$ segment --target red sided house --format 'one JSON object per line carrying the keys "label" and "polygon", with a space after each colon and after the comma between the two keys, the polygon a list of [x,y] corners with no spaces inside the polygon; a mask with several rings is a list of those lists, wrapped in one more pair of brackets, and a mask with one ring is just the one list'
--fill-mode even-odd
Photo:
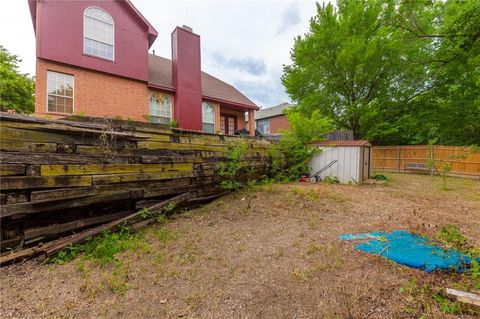
{"label": "red sided house", "polygon": [[74,1],[28,0],[36,38],[36,89],[35,114],[42,116],[63,116],[73,114],[129,118],[135,120],[146,120],[166,125],[175,120],[180,128],[214,133],[233,134],[235,130],[245,128],[245,113],[248,113],[249,125],[248,130],[253,134],[254,112],[260,108],[232,86],[206,73],[201,71],[200,37],[187,27],[177,27],[172,34],[172,60],[149,54],[149,49],[157,37],[157,31],[128,0],[96,1],[92,0]]}

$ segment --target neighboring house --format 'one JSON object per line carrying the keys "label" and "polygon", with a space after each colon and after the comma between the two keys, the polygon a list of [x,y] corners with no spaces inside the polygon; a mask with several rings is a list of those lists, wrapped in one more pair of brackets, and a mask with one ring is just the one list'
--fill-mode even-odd
{"label": "neighboring house", "polygon": [[206,73],[201,71],[200,37],[187,26],[177,27],[172,34],[172,61],[147,53],[158,35],[154,28],[128,0],[88,1],[28,0],[36,37],[36,89],[35,114],[42,116],[63,116],[71,114],[82,114],[90,116],[120,116],[125,119],[144,120],[164,124],[176,122],[180,128],[214,133],[233,134],[235,130],[245,128],[245,113],[251,120],[248,129],[254,135],[254,113],[259,107],[232,86]]}
{"label": "neighboring house", "polygon": [[290,128],[286,115],[284,114],[284,110],[294,105],[287,103],[283,103],[276,106],[271,107],[263,109],[255,113],[256,129],[263,135],[280,135],[281,131]]}

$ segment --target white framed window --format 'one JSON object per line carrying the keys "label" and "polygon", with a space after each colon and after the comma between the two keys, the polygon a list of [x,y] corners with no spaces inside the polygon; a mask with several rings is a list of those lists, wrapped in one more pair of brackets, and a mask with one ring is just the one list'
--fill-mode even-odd
{"label": "white framed window", "polygon": [[84,17],[84,53],[92,55],[114,61],[114,22],[111,16],[105,11],[97,7],[90,7],[85,10]]}
{"label": "white framed window", "polygon": [[270,134],[270,130],[269,119],[262,119],[256,121],[256,127],[258,131],[262,134]]}
{"label": "white framed window", "polygon": [[47,112],[73,114],[74,110],[74,75],[67,74],[51,71],[47,71]]}
{"label": "white framed window", "polygon": [[153,94],[150,99],[150,120],[152,123],[156,123],[170,125],[172,118],[172,104],[170,98],[166,95],[160,96]]}
{"label": "white framed window", "polygon": [[214,129],[215,119],[215,113],[214,108],[212,104],[207,102],[202,102],[202,131],[204,132],[211,133],[215,133],[215,127]]}

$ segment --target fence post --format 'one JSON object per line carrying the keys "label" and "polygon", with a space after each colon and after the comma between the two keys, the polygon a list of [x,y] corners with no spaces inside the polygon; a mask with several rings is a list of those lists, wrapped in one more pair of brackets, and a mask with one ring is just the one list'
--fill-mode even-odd
{"label": "fence post", "polygon": [[433,174],[435,171],[435,145],[432,145],[430,149],[431,155],[430,154],[430,159],[432,162],[432,167],[430,167],[430,176],[433,176]]}
{"label": "fence post", "polygon": [[400,160],[401,146],[397,146],[397,173],[399,173],[400,169]]}

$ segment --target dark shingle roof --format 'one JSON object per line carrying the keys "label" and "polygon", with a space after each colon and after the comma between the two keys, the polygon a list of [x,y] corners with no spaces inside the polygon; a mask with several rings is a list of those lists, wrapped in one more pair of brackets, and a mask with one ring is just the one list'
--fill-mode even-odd
{"label": "dark shingle roof", "polygon": [[[241,106],[254,109],[258,109],[258,106],[231,85],[216,78],[202,71],[201,75],[202,85],[202,96],[205,98]],[[165,58],[149,54],[149,84],[166,90],[175,91],[175,89],[172,83],[172,61]]]}
{"label": "dark shingle roof", "polygon": [[285,102],[280,104],[279,105],[263,109],[257,112],[255,112],[255,120],[263,119],[282,115],[284,114],[283,111],[288,108],[293,106],[294,105]]}

